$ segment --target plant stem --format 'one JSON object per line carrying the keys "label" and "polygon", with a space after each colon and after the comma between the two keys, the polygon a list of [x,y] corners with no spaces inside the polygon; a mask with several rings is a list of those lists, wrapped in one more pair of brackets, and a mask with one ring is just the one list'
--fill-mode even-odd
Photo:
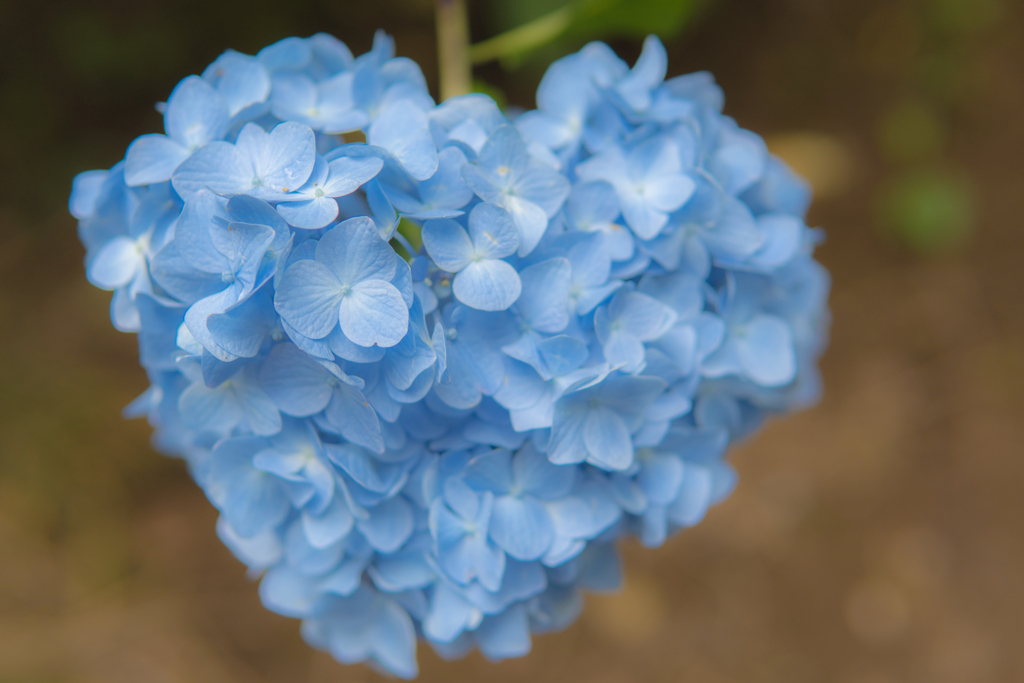
{"label": "plant stem", "polygon": [[507,58],[530,50],[546,43],[562,34],[570,25],[576,9],[575,4],[570,4],[508,31],[469,47],[469,59],[474,64],[483,63],[494,59]]}
{"label": "plant stem", "polygon": [[440,97],[442,101],[452,97],[468,93],[471,89],[471,69],[469,57],[469,33],[466,0],[436,0],[436,29],[438,48],[440,88]]}

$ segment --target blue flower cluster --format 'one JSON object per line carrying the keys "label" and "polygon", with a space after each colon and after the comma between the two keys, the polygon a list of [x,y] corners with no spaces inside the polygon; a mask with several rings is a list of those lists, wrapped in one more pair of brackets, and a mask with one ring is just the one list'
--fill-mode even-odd
{"label": "blue flower cluster", "polygon": [[[614,541],[627,534],[658,547],[673,531],[693,525],[733,488],[735,475],[722,458],[729,443],[756,428],[766,416],[813,403],[820,391],[815,364],[826,339],[828,275],[811,255],[820,235],[803,224],[810,192],[756,136],[721,114],[723,95],[706,72],[665,80],[666,51],[652,36],[632,70],[601,42],[554,63],[539,86],[538,109],[509,120],[488,97],[474,93],[434,106],[418,66],[394,55],[391,39],[379,33],[370,52],[356,59],[336,38],[283,39],[253,57],[230,51],[177,86],[162,109],[166,134],[140,136],[113,169],[79,174],[69,203],[85,245],[88,280],[113,294],[110,314],[117,329],[136,332],[151,386],[127,411],[150,419],[159,449],[181,457],[220,513],[219,536],[259,576],[261,601],[274,612],[301,619],[304,638],[346,663],[365,661],[401,677],[415,677],[417,637],[452,658],[477,647],[493,660],[526,654],[534,633],[564,628],[581,611],[581,590],[612,590],[621,579]],[[421,228],[422,249],[395,231],[401,219]],[[360,130],[366,143],[342,137]]]}

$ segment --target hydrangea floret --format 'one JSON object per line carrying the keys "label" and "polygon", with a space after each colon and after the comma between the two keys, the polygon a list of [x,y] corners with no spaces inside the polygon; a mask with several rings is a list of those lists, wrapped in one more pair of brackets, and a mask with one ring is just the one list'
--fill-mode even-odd
{"label": "hydrangea floret", "polygon": [[[392,39],[378,32],[371,52],[357,57],[332,36],[284,39],[253,56],[227,51],[200,75],[183,79],[162,107],[165,134],[142,135],[112,169],[81,173],[74,181],[69,210],[79,221],[89,282],[112,293],[111,316],[116,329],[138,333],[140,358],[152,385],[125,412],[150,419],[157,449],[181,458],[219,512],[218,536],[260,578],[259,595],[269,610],[300,619],[305,640],[345,663],[365,662],[403,678],[415,677],[417,638],[449,658],[476,648],[494,660],[528,653],[532,634],[562,629],[578,617],[584,592],[615,589],[621,580],[615,540],[631,534],[650,547],[698,521],[734,487],[735,474],[724,458],[730,443],[754,431],[766,417],[807,406],[820,394],[816,362],[827,340],[829,275],[811,256],[821,234],[804,225],[809,189],[753,134],[722,114],[723,95],[707,72],[667,79],[663,44],[651,36],[632,70],[601,42],[553,63],[538,88],[538,108],[509,120],[487,96],[474,93],[434,105],[417,64],[395,55]],[[395,231],[401,221],[418,228],[423,247]]]}

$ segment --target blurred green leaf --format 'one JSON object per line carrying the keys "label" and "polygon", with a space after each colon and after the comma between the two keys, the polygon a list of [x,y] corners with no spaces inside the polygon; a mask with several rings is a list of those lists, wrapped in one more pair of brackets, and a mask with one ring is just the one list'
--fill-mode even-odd
{"label": "blurred green leaf", "polygon": [[973,232],[976,217],[974,191],[968,180],[959,173],[929,169],[920,169],[897,178],[884,188],[880,200],[879,209],[882,223],[897,239],[918,252],[929,253],[952,250],[963,245]]}
{"label": "blurred green leaf", "polygon": [[645,0],[641,2],[634,0],[581,0],[577,5],[575,20],[566,35],[586,38],[608,36],[642,37],[654,33],[667,40],[677,35],[698,8],[704,4],[704,0]]}
{"label": "blurred green leaf", "polygon": [[[694,13],[709,0],[578,0],[566,3],[541,3],[531,0],[513,3],[501,3],[503,23],[512,23],[515,27],[471,47],[471,59],[475,64],[496,59],[515,62],[531,52],[560,39],[587,40],[615,37],[642,37],[653,33],[666,40],[677,35]],[[543,7],[549,11],[539,16],[531,15],[531,9]]]}
{"label": "blurred green leaf", "polygon": [[930,18],[935,26],[950,33],[963,34],[974,34],[992,28],[1005,12],[1001,0],[931,0],[928,7]]}
{"label": "blurred green leaf", "polygon": [[889,161],[903,163],[919,161],[940,154],[946,142],[946,126],[934,108],[927,103],[916,99],[908,99],[899,103],[883,115],[878,129],[878,140],[881,151]]}
{"label": "blurred green leaf", "polygon": [[396,231],[400,236],[406,240],[413,250],[411,254],[400,239],[392,238],[390,244],[402,258],[409,262],[414,258],[415,254],[419,252],[423,244],[421,234],[421,230],[420,226],[408,219],[403,217],[400,221]]}
{"label": "blurred green leaf", "polygon": [[502,89],[483,80],[479,79],[474,79],[472,86],[472,92],[481,93],[489,96],[498,106],[503,111],[506,109],[508,102],[506,94]]}

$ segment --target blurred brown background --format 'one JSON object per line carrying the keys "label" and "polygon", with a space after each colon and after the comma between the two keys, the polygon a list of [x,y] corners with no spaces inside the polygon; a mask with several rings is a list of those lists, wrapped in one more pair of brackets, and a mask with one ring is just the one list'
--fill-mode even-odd
{"label": "blurred brown background", "polygon": [[[490,664],[477,655],[449,664],[420,647],[421,681],[682,682],[980,683],[1024,680],[1024,277],[1024,9],[1010,0],[717,0],[706,5],[669,43],[670,75],[711,68],[727,92],[726,112],[760,133],[818,188],[809,223],[826,227],[829,239],[818,254],[834,275],[832,347],[823,361],[826,395],[819,408],[772,424],[732,456],[741,477],[737,492],[699,525],[654,552],[626,544],[627,587],[618,595],[591,598],[580,621],[564,633],[542,636],[526,659]],[[114,332],[107,317],[108,295],[87,285],[66,198],[74,172],[113,165],[134,137],[161,127],[151,105],[229,46],[249,53],[286,35],[331,31],[361,53],[379,25],[395,35],[399,53],[416,59],[437,86],[430,0],[247,2],[40,2],[0,2],[0,471],[0,683],[72,682],[309,683],[380,680],[364,667],[343,667],[302,644],[297,623],[262,609],[253,583],[213,534],[214,512],[179,464],[148,448],[148,425],[122,421],[118,411],[146,386],[132,337]],[[530,61],[478,68],[475,74],[515,105],[530,107],[541,63],[578,44],[558,44]],[[544,8],[541,2],[471,1],[474,39],[486,38]],[[636,59],[639,40],[612,36],[611,44],[628,60]]]}

